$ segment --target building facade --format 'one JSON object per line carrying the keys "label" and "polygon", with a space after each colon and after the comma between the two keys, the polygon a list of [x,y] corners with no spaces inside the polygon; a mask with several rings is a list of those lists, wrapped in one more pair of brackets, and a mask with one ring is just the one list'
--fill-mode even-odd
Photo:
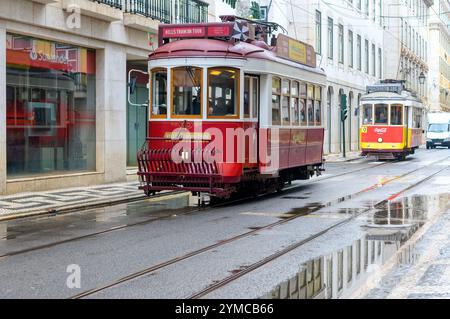
{"label": "building facade", "polygon": [[[390,50],[386,50],[385,61],[385,74],[386,78],[393,79],[405,80],[407,88],[416,93],[423,101],[425,106],[429,109],[429,94],[428,90],[429,74],[429,50],[428,46],[430,42],[428,24],[431,10],[430,9],[433,4],[433,0],[421,0],[417,1],[407,0],[383,0],[385,15],[384,13],[383,23],[385,31],[384,38],[384,47]],[[426,79],[421,84],[421,76]]]}
{"label": "building facade", "polygon": [[323,94],[326,104],[323,116],[326,130],[324,149],[325,153],[339,153],[343,151],[344,145],[343,125],[341,119],[341,95],[347,95],[348,117],[345,121],[345,150],[357,150],[359,146],[358,119],[359,115],[357,110],[360,97],[366,92],[366,86],[372,84],[384,76],[384,57],[382,19],[383,7],[380,0],[370,0],[348,1],[344,0],[330,1],[267,1],[261,0],[260,4],[268,14],[268,21],[275,21],[284,27],[290,36],[313,45],[317,53],[317,61],[327,74],[328,82],[326,90]]}
{"label": "building facade", "polygon": [[429,23],[429,42],[428,46],[429,64],[429,79],[428,83],[429,99],[430,112],[450,112],[450,29],[450,4],[445,0],[439,0],[434,3],[431,11]]}
{"label": "building facade", "polygon": [[[182,0],[151,1],[137,0],[1,0],[0,8],[0,194],[7,194],[124,181],[135,178],[136,150],[146,138],[147,113],[146,107],[136,107],[127,103],[128,69],[139,69],[145,72],[148,54],[158,44],[157,31],[159,23],[178,22],[204,22],[215,17],[214,1]],[[138,88],[131,98],[133,102],[145,104],[148,99],[147,78],[143,75],[137,78]]]}

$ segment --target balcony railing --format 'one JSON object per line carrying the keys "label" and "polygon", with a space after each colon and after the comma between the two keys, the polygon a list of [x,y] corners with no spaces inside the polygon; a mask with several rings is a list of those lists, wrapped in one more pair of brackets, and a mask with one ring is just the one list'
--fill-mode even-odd
{"label": "balcony railing", "polygon": [[125,0],[125,12],[129,13],[142,15],[146,17],[161,21],[167,23],[171,22],[170,18],[171,4],[171,0]]}
{"label": "balcony railing", "polygon": [[[139,15],[166,23],[202,23],[208,21],[208,3],[198,0],[119,0],[89,0],[91,1],[107,5],[120,10],[124,10],[124,12]],[[175,14],[172,16],[172,10],[175,10]]]}
{"label": "balcony railing", "polygon": [[92,1],[108,5],[115,8],[122,10],[123,6],[123,0],[92,0]]}

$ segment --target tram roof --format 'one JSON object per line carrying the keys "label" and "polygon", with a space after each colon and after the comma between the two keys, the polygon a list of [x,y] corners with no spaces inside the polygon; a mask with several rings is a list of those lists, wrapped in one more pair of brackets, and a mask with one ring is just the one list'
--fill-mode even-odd
{"label": "tram roof", "polygon": [[262,41],[253,41],[252,43],[240,42],[233,43],[226,41],[214,39],[184,39],[182,40],[174,41],[161,46],[149,55],[150,60],[178,58],[184,58],[188,57],[193,58],[225,58],[246,59],[251,58],[271,61],[325,75],[325,73],[322,69],[310,67],[293,61],[287,60],[277,56],[275,47],[271,47]]}
{"label": "tram roof", "polygon": [[361,97],[361,101],[384,101],[382,100],[391,101],[414,101],[419,103],[423,102],[417,97],[410,92],[405,90],[401,94],[390,92],[375,92],[368,94],[365,95]]}

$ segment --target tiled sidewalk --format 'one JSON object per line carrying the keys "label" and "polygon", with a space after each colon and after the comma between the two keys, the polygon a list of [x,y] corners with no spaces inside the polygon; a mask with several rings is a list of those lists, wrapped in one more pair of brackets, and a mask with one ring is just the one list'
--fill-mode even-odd
{"label": "tiled sidewalk", "polygon": [[0,219],[15,216],[25,216],[55,211],[68,210],[78,208],[88,207],[103,204],[111,204],[117,202],[136,199],[145,197],[143,192],[138,189],[139,182],[131,182],[129,183],[121,183],[88,187],[67,188],[67,189],[42,192],[27,193],[23,193],[5,196],[0,196]]}

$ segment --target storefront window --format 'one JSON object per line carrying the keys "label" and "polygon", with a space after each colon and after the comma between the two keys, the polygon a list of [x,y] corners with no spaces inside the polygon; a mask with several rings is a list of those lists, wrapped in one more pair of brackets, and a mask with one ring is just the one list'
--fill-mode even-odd
{"label": "storefront window", "polygon": [[7,34],[7,72],[6,76],[7,88],[7,171],[9,177],[28,175],[56,173],[71,171],[94,171],[96,167],[96,134],[95,51],[89,49],[17,35]]}

